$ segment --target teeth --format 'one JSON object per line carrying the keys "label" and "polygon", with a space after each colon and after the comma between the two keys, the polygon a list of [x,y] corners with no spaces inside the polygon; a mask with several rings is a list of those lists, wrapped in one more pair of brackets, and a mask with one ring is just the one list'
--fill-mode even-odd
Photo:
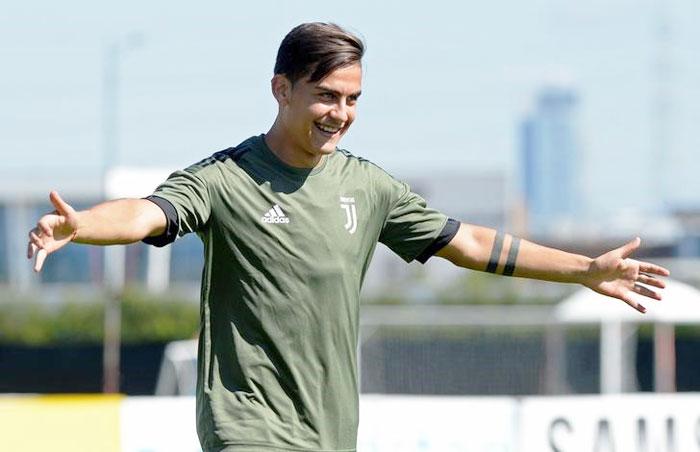
{"label": "teeth", "polygon": [[339,131],[341,129],[339,128],[333,128],[322,124],[316,123],[316,126],[324,132],[333,134]]}

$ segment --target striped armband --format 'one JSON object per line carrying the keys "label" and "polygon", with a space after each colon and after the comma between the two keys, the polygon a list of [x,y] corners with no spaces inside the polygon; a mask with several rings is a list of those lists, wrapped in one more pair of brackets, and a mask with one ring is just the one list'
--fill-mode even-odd
{"label": "striped armband", "polygon": [[[505,239],[508,234],[498,231],[495,236],[493,246],[488,264],[487,265],[485,271],[496,274],[498,270],[505,241]],[[506,261],[500,274],[507,276],[513,276],[516,268],[516,263],[520,245],[521,239],[516,237],[510,236],[511,238],[507,255]]]}

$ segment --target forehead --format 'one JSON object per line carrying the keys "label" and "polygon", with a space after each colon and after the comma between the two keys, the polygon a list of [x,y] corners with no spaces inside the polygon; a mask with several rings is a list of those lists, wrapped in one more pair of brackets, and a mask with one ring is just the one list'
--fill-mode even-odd
{"label": "forehead", "polygon": [[325,89],[349,95],[358,93],[361,89],[362,79],[362,68],[360,64],[353,64],[353,65],[342,67],[335,70],[319,81],[313,82],[304,81],[306,85],[319,89]]}

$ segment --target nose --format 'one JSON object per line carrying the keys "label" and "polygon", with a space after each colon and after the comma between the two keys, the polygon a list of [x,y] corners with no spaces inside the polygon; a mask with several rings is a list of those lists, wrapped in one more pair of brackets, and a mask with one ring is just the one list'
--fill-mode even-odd
{"label": "nose", "polygon": [[337,103],[331,111],[331,117],[334,119],[344,123],[347,122],[350,114],[349,109],[351,108],[343,101]]}

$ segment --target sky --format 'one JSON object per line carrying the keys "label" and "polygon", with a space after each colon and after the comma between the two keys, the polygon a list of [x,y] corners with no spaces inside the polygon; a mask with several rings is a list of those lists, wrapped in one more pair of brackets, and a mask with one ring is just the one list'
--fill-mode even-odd
{"label": "sky", "polygon": [[[447,2],[368,1],[340,2],[300,1],[211,2],[141,1],[100,2],[68,0],[64,2],[32,1],[6,3],[0,10],[0,172],[26,172],[28,176],[61,172],[77,175],[98,172],[105,157],[101,134],[104,65],[107,46],[118,41],[124,46],[119,70],[118,149],[110,159],[118,165],[181,167],[268,130],[277,109],[269,87],[277,47],[285,34],[299,22],[333,21],[361,35],[367,44],[362,95],[357,120],[340,145],[398,175],[448,169],[468,175],[476,171],[504,171],[511,181],[519,180],[518,127],[540,87],[549,82],[568,82],[578,94],[577,128],[581,149],[580,172],[585,209],[598,212],[656,208],[662,203],[700,206],[700,182],[696,152],[700,147],[700,3],[696,0],[511,0]],[[652,149],[658,26],[664,10],[670,23],[666,56],[669,107],[667,144],[662,151]]]}

